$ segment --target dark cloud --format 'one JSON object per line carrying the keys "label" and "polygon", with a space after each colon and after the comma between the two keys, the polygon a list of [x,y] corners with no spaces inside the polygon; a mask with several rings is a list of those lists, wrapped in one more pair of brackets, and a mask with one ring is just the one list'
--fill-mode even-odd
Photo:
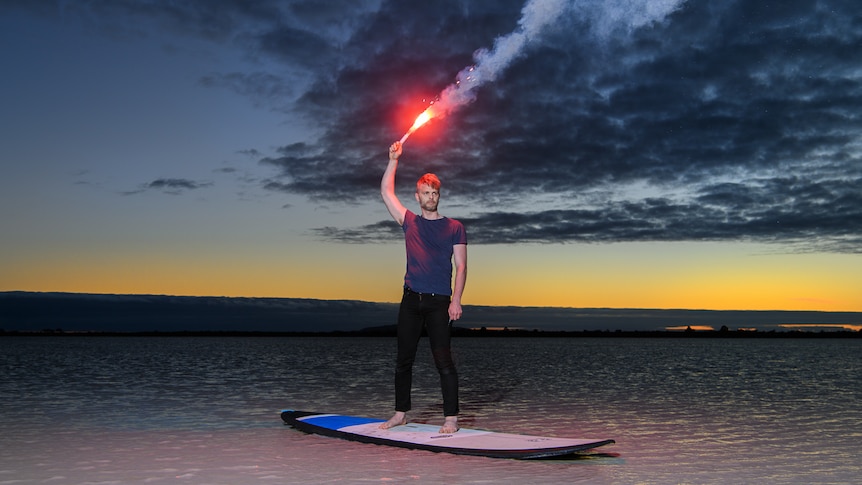
{"label": "dark cloud", "polygon": [[178,195],[186,191],[195,190],[212,186],[212,182],[201,182],[180,178],[160,178],[142,185],[139,189],[132,191],[124,192],[124,195],[132,195],[152,190],[160,191],[167,194]]}
{"label": "dark cloud", "polygon": [[[860,252],[862,225],[860,142],[862,91],[858,70],[862,57],[857,47],[862,39],[862,10],[844,2],[797,2],[766,5],[747,2],[688,2],[660,22],[636,28],[621,24],[611,35],[598,35],[594,24],[614,19],[563,19],[494,81],[481,88],[476,102],[437,124],[433,121],[408,140],[400,174],[405,189],[425,169],[439,172],[447,188],[445,196],[461,209],[473,241],[487,243],[657,241],[751,241],[784,244],[793,250]],[[356,197],[358,187],[367,187],[367,198],[374,198],[387,144],[406,128],[421,108],[402,101],[418,91],[439,92],[466,62],[455,53],[464,40],[437,35],[443,52],[453,52],[449,60],[416,49],[409,57],[393,56],[397,42],[417,42],[395,33],[391,43],[374,36],[380,56],[369,56],[365,64],[343,71],[329,90],[332,138],[265,163],[278,167],[283,184],[277,189],[335,201]],[[317,235],[341,241],[371,241],[391,237],[391,229],[382,223],[352,229],[323,228]],[[511,13],[507,22],[496,22],[494,36],[512,31],[521,4],[510,3],[496,8]],[[437,17],[437,23],[472,25],[469,12],[453,9]],[[391,58],[411,68],[407,73],[385,62]],[[472,47],[490,46],[487,36]]]}
{"label": "dark cloud", "polygon": [[[478,88],[475,102],[418,130],[407,143],[399,173],[399,188],[409,197],[411,182],[424,171],[436,171],[444,181],[444,201],[468,226],[473,241],[485,243],[655,241],[759,241],[786,245],[795,250],[859,252],[862,216],[858,187],[862,181],[862,75],[862,7],[845,0],[790,0],[781,2],[602,0],[598,2],[562,1],[567,8],[494,79]],[[522,0],[479,1],[445,0],[430,2],[371,1],[213,2],[187,0],[183,2],[95,2],[63,4],[65,11],[82,13],[90,19],[109,14],[114,26],[143,29],[129,19],[146,18],[183,34],[238,46],[251,58],[265,60],[255,72],[211,73],[201,83],[229,89],[308,122],[322,136],[279,149],[276,155],[259,159],[272,175],[261,182],[263,188],[332,204],[376,200],[388,144],[401,136],[414,119],[473,59],[474,50],[494,47],[496,39],[518,29]],[[391,236],[390,226],[376,224],[363,227],[318,229],[318,236],[339,241],[363,242]]]}
{"label": "dark cloud", "polygon": [[[744,241],[785,244],[795,251],[824,251],[848,253],[862,253],[862,219],[858,215],[862,200],[862,179],[821,183],[813,183],[793,177],[767,180],[760,184],[725,183],[702,188],[691,200],[680,202],[665,198],[646,198],[638,200],[607,203],[600,208],[550,210],[538,212],[483,212],[459,219],[468,227],[471,243],[482,244],[653,241]],[[395,224],[388,220],[351,229],[323,228],[316,231],[317,235],[326,239],[352,243],[396,240],[400,233]]]}

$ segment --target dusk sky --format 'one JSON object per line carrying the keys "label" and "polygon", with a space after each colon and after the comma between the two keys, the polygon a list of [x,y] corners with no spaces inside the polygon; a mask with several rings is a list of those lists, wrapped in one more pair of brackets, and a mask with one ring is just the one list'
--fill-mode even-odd
{"label": "dusk sky", "polygon": [[421,173],[435,171],[443,182],[440,212],[464,222],[469,238],[465,304],[578,307],[862,311],[862,5],[857,1],[616,0],[240,1],[5,1],[0,4],[0,223],[0,290],[347,299],[388,302],[399,300],[405,262],[403,236],[382,203],[378,189],[389,147],[442,92],[456,93],[447,115],[432,119],[407,140],[396,181],[400,198],[414,212],[413,185]]}

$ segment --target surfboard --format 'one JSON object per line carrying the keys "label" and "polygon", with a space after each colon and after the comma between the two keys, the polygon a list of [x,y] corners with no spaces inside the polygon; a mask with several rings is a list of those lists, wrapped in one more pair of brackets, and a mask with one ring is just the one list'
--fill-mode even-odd
{"label": "surfboard", "polygon": [[477,429],[463,428],[452,434],[439,434],[439,427],[426,424],[412,423],[383,430],[378,427],[383,419],[292,410],[282,410],[281,415],[283,422],[303,432],[367,443],[428,451],[497,458],[529,459],[556,458],[579,454],[598,447],[614,443],[613,439],[579,439],[504,433]]}

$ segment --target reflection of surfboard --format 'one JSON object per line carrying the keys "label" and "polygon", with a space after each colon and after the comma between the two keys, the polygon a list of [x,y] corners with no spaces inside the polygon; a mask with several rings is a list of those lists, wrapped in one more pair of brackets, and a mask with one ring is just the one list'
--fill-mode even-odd
{"label": "reflection of surfboard", "polygon": [[301,431],[355,441],[414,449],[498,458],[532,459],[557,457],[571,455],[615,442],[610,439],[578,439],[547,437],[513,434],[463,428],[452,434],[439,434],[439,426],[411,423],[386,430],[378,429],[382,419],[286,410],[280,414],[285,423]]}

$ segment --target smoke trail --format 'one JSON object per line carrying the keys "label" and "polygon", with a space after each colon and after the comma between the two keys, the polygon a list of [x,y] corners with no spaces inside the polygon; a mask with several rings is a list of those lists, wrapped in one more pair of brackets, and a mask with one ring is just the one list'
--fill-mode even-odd
{"label": "smoke trail", "polygon": [[685,0],[605,0],[598,2],[594,0],[574,0],[571,4],[572,15],[588,23],[592,34],[600,41],[606,40],[612,36],[626,34],[639,28],[662,20],[681,7]]}
{"label": "smoke trail", "polygon": [[529,0],[522,9],[517,29],[511,33],[496,39],[492,50],[480,49],[474,53],[475,65],[467,67],[457,74],[455,83],[448,86],[442,91],[434,105],[434,117],[443,117],[455,109],[475,100],[475,90],[486,82],[494,80],[498,74],[520,55],[526,45],[538,35],[544,27],[560,15],[566,7],[566,0]]}
{"label": "smoke trail", "polygon": [[481,49],[474,53],[475,65],[467,67],[457,74],[455,83],[445,87],[433,105],[433,116],[439,118],[447,115],[456,109],[475,100],[477,88],[496,78],[498,74],[520,55],[528,44],[539,36],[545,27],[564,15],[574,15],[587,22],[593,35],[600,39],[605,39],[619,30],[630,31],[661,20],[680,7],[684,0],[529,0],[522,9],[516,30],[495,40],[493,50]]}

